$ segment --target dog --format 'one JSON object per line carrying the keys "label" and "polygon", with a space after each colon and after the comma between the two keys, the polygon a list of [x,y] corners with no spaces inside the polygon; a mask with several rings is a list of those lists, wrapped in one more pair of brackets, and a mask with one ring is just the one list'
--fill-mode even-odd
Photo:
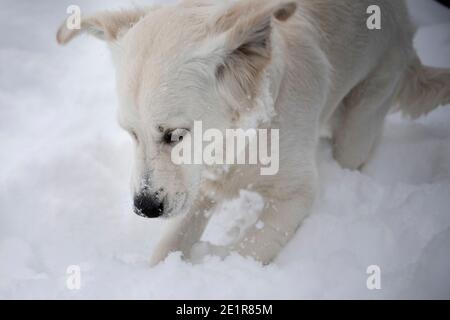
{"label": "dog", "polygon": [[[323,128],[329,128],[335,159],[345,168],[358,171],[367,163],[380,138],[386,116],[393,111],[400,111],[412,118],[417,118],[450,101],[450,70],[427,67],[422,64],[413,46],[415,32],[404,1],[376,0],[304,0],[290,1],[258,0],[186,0],[172,5],[100,13],[81,19],[81,28],[73,30],[63,24],[57,32],[57,42],[64,45],[81,33],[88,33],[109,43],[117,73],[117,88],[120,101],[119,122],[134,140],[136,154],[132,181],[135,212],[148,218],[166,218],[171,220],[169,230],[157,247],[151,260],[152,265],[158,264],[172,252],[182,252],[184,258],[193,261],[206,254],[226,255],[235,252],[266,264],[270,263],[292,237],[310,211],[315,200],[318,183],[316,152]],[[277,175],[261,176],[260,165],[241,166],[175,165],[171,159],[171,151],[191,132],[194,121],[201,121],[205,128],[215,128],[223,132],[228,128],[254,128],[279,129],[280,167]],[[230,246],[214,246],[200,241],[212,210],[223,201],[236,197],[240,190],[252,190],[265,200],[259,216],[264,227],[251,226]],[[381,29],[367,28],[368,6],[377,5],[381,14]]]}

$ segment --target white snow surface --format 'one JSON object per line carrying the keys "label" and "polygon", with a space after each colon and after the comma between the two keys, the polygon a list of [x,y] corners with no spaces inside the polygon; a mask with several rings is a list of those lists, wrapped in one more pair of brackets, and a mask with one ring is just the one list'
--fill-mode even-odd
{"label": "white snow surface", "polygon": [[[154,269],[148,266],[149,257],[164,227],[164,222],[141,219],[132,213],[129,187],[132,147],[129,139],[116,123],[117,103],[113,68],[107,46],[94,39],[84,36],[63,49],[55,44],[55,31],[66,15],[65,10],[73,1],[24,1],[0,0],[0,7],[0,299],[90,299],[103,298],[172,299],[253,299],[450,298],[450,108],[442,108],[425,118],[412,122],[394,114],[389,118],[381,144],[367,168],[360,172],[344,171],[331,157],[330,146],[323,142],[320,153],[321,192],[314,211],[273,264],[266,266],[234,254],[223,261],[210,256],[202,264],[194,265],[182,261],[180,254],[174,254]],[[417,36],[417,47],[423,60],[429,65],[450,67],[450,12],[430,1],[410,0],[415,21],[422,25]],[[237,199],[220,210],[211,231],[221,230],[221,224],[230,225],[226,216],[240,210],[249,210],[248,194],[244,190],[242,206]],[[146,1],[77,1],[84,12],[137,5]],[[67,288],[67,268],[71,265],[81,266],[81,289],[73,291]],[[368,290],[366,270],[372,264],[381,268],[381,290]]]}

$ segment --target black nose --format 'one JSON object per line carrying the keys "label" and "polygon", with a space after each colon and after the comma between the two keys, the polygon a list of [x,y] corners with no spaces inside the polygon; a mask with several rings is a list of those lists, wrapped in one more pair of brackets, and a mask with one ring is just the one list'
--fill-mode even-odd
{"label": "black nose", "polygon": [[149,195],[141,194],[134,197],[134,209],[135,213],[139,215],[148,218],[158,218],[163,214],[164,210],[164,206],[163,202],[158,200],[156,197]]}

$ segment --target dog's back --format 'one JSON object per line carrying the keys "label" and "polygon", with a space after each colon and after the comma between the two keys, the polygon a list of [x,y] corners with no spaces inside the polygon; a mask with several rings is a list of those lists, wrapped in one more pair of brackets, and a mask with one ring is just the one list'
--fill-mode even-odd
{"label": "dog's back", "polygon": [[[398,92],[396,109],[413,118],[421,116],[430,112],[440,105],[450,103],[450,71],[443,69],[423,66],[413,47],[413,40],[416,29],[411,22],[405,1],[373,0],[354,1],[350,0],[335,1],[331,0],[299,0],[300,7],[323,34],[322,39],[322,46],[334,70],[332,74],[333,91],[330,95],[329,102],[323,111],[323,120],[328,119],[337,107],[336,101],[342,101],[351,90],[369,76],[383,64],[390,60],[392,67],[403,74],[397,88]],[[380,8],[381,29],[369,29],[366,22],[370,15],[367,10],[373,4]]]}

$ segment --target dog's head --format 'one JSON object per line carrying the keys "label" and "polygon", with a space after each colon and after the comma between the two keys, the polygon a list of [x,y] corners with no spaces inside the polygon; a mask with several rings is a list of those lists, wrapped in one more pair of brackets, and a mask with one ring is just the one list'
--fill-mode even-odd
{"label": "dog's head", "polygon": [[[83,31],[109,42],[117,70],[117,84],[120,101],[119,121],[122,127],[129,132],[135,143],[135,166],[132,183],[136,213],[146,217],[169,217],[186,212],[196,197],[201,184],[204,167],[200,165],[175,165],[171,158],[171,150],[178,144],[183,143],[192,130],[194,121],[202,121],[203,129],[214,128],[221,130],[236,127],[240,119],[252,110],[259,94],[261,80],[268,67],[272,62],[274,29],[293,15],[296,9],[295,3],[270,4],[271,1],[240,1],[227,7],[194,1],[189,1],[176,6],[116,12],[104,12],[82,20],[80,30],[69,30],[65,24],[58,30],[57,39],[60,44],[65,44]],[[275,90],[277,84],[271,82],[271,88]]]}

